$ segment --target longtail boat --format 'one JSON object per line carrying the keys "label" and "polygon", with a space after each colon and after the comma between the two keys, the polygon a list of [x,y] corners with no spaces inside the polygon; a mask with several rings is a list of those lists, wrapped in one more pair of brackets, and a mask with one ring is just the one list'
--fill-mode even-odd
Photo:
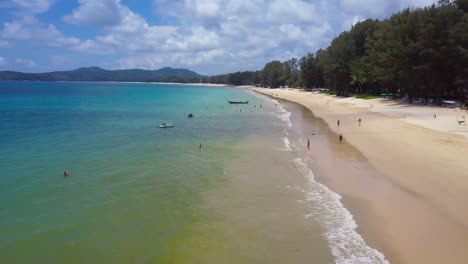
{"label": "longtail boat", "polygon": [[249,103],[248,99],[247,101],[233,100],[229,100],[227,101],[231,104],[247,104]]}

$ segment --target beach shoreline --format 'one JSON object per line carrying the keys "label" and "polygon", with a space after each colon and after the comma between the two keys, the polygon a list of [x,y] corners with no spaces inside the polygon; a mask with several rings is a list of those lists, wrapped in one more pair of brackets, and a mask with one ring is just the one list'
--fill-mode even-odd
{"label": "beach shoreline", "polygon": [[[193,86],[214,87],[233,87],[230,85],[225,84],[203,83],[190,83],[168,82],[142,82],[134,81],[136,82],[128,81],[54,81],[52,82],[63,83],[103,83],[132,84],[154,84],[158,85],[162,84],[169,85],[180,85]],[[49,81],[26,81],[29,82],[51,82]],[[1,82],[13,82],[11,81],[0,81]]]}
{"label": "beach shoreline", "polygon": [[161,82],[155,82],[152,84],[159,84],[176,85],[182,85],[195,86],[212,87],[232,87],[231,85],[223,84],[205,83],[179,83]]}
{"label": "beach shoreline", "polygon": [[[429,108],[385,105],[377,100],[363,100],[343,99],[325,95],[288,89],[269,89],[250,87],[248,88],[263,94],[301,104],[306,107],[325,122],[336,135],[342,134],[345,142],[358,150],[369,162],[376,172],[364,178],[360,177],[344,179],[324,172],[319,180],[344,197],[344,203],[356,218],[360,232],[368,243],[382,252],[393,263],[465,263],[468,259],[468,254],[465,249],[468,244],[468,212],[463,202],[468,200],[468,164],[464,158],[468,156],[468,139],[462,134],[448,133],[447,120],[458,114],[452,109],[437,108],[437,117],[432,120],[427,116],[435,109]],[[362,118],[362,126],[356,121]],[[362,106],[362,100],[369,105]],[[336,124],[340,119],[340,127]]]}

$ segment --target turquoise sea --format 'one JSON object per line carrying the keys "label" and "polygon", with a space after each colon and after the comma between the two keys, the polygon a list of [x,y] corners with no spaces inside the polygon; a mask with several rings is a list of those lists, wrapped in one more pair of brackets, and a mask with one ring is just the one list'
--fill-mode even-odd
{"label": "turquoise sea", "polygon": [[[332,262],[361,263],[377,259],[355,231],[356,225],[348,211],[341,205],[339,196],[315,181],[304,154],[301,114],[284,104],[239,88],[172,84],[68,82],[0,82],[0,263],[328,263]],[[249,105],[229,105],[227,99],[250,100]],[[169,129],[158,128],[164,121],[176,126]],[[63,177],[65,169],[71,174]],[[186,117],[193,112],[194,118]]]}
{"label": "turquoise sea", "polygon": [[[73,256],[77,259],[92,254],[95,260],[103,260],[122,255],[132,258],[145,251],[144,259],[157,258],[162,245],[183,226],[190,222],[202,190],[215,187],[222,179],[223,165],[230,157],[229,145],[250,133],[257,133],[263,130],[261,117],[227,104],[227,98],[243,98],[255,103],[258,99],[238,89],[175,85],[133,84],[125,83],[7,82],[0,85],[0,231],[0,259],[29,262],[38,258],[49,261],[64,261]],[[176,125],[175,129],[159,129],[159,123],[170,122]],[[62,176],[66,169],[72,174],[66,178]],[[188,113],[193,113],[195,118],[187,119]],[[197,148],[202,142],[202,152]]]}

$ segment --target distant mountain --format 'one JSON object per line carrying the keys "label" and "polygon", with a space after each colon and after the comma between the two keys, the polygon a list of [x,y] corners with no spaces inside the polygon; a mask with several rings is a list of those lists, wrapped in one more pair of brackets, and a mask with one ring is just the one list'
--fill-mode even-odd
{"label": "distant mountain", "polygon": [[11,71],[0,71],[0,81],[4,81],[8,80],[13,81],[106,81],[129,82],[198,82],[203,76],[195,72],[185,69],[176,69],[167,67],[156,70],[128,69],[126,70],[107,70],[97,67],[86,67],[70,71],[59,71],[44,73],[26,73]]}

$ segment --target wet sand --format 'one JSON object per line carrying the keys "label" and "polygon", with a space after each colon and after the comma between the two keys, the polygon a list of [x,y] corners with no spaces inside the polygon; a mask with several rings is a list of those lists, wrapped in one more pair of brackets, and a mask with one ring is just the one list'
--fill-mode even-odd
{"label": "wet sand", "polygon": [[[368,109],[354,107],[348,104],[335,103],[331,105],[326,101],[290,91],[276,90],[256,90],[270,95],[273,91],[275,97],[287,99],[308,106],[302,110],[304,120],[316,120],[309,109],[325,121],[309,125],[305,121],[299,131],[303,131],[302,140],[310,138],[313,149],[310,154],[309,166],[313,168],[318,180],[337,192],[344,196],[343,203],[354,215],[359,225],[359,231],[368,243],[382,252],[393,263],[466,263],[468,259],[468,210],[465,204],[468,200],[468,143],[464,137],[432,130],[404,122],[397,117],[383,115],[372,112]],[[339,144],[336,132],[344,135],[344,142]],[[327,130],[327,126],[331,128],[335,133],[318,133]],[[360,127],[357,123],[357,118],[363,118],[363,123]],[[335,124],[338,118],[341,122],[340,128]]]}

